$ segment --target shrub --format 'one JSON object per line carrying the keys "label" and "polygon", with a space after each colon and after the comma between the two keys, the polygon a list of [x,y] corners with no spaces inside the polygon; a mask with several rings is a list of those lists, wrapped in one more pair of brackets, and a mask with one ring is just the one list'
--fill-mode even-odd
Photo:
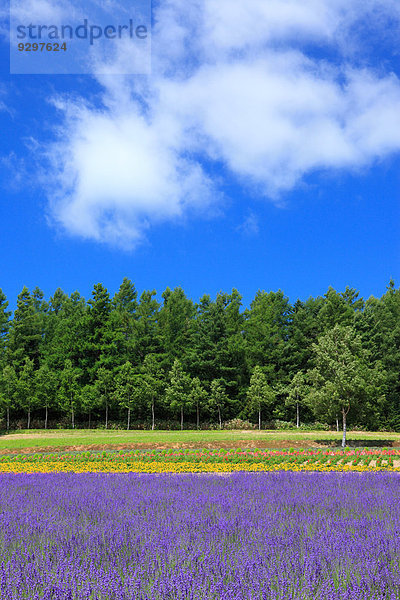
{"label": "shrub", "polygon": [[238,418],[235,418],[230,420],[223,423],[223,429],[234,430],[253,430],[257,429],[257,426],[253,424],[249,421]]}
{"label": "shrub", "polygon": [[353,425],[355,426],[351,426],[350,429],[355,432],[364,432],[367,430],[363,427],[358,425]]}
{"label": "shrub", "polygon": [[311,431],[315,430],[320,431],[329,431],[330,429],[329,425],[325,423],[322,423],[317,421],[317,422],[310,423],[306,424],[302,424],[299,429],[303,431]]}
{"label": "shrub", "polygon": [[275,427],[273,428],[280,430],[292,430],[296,428],[295,424],[294,423],[282,420],[276,419],[275,422]]}

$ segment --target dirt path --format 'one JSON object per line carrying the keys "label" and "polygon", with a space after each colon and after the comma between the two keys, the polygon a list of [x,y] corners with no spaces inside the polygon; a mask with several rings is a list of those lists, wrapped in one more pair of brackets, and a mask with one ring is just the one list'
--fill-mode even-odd
{"label": "dirt path", "polygon": [[194,442],[181,442],[159,443],[144,442],[113,444],[99,444],[77,445],[33,447],[29,447],[17,449],[0,449],[0,454],[24,454],[46,452],[75,451],[74,452],[91,450],[95,451],[112,450],[143,449],[204,449],[222,448],[226,449],[233,448],[265,448],[272,449],[287,448],[291,447],[296,448],[320,448],[327,447],[311,440],[297,441],[290,440],[288,441],[282,440],[269,442],[253,440],[233,440],[231,441],[218,441],[198,443]]}
{"label": "dirt path", "polygon": [[[199,443],[195,442],[179,442],[161,443],[139,442],[135,443],[105,444],[74,445],[58,446],[29,447],[16,449],[6,448],[0,449],[0,454],[26,454],[46,452],[56,452],[71,451],[76,452],[92,450],[94,451],[113,450],[142,449],[190,449],[241,448],[245,449],[256,448],[276,449],[289,448],[316,448],[325,449],[329,447],[327,443],[322,444],[312,440],[273,440],[269,441],[255,440],[234,440],[229,441],[216,441]],[[400,442],[396,441],[388,442],[387,447],[400,447]],[[338,447],[333,441],[329,446]]]}
{"label": "dirt path", "polygon": [[[306,438],[308,432],[292,430],[290,432],[275,430],[272,432],[253,430],[233,430],[217,432],[228,437],[231,435],[235,438],[240,435],[240,441],[246,442],[245,438],[252,436],[252,441],[255,441],[265,439],[271,433],[278,444],[282,441],[286,443],[292,440],[294,444],[296,438]],[[68,430],[68,434],[63,430],[58,432],[53,430],[48,431],[44,431],[37,433],[10,433],[6,435],[0,435],[0,439],[14,440],[45,439],[63,440],[66,436],[73,442],[74,437],[82,437],[86,435],[79,430]],[[348,429],[347,433],[348,437],[352,437],[352,434],[356,434],[358,438],[368,439],[385,440],[384,433],[370,432],[354,432]],[[100,438],[107,437],[107,433],[114,438],[124,438],[126,435],[126,431],[118,430],[120,431],[103,430],[99,435]],[[155,431],[155,435],[160,434],[166,437],[174,437],[179,436],[180,431]],[[313,436],[320,435],[321,439],[329,440],[329,437],[323,437],[329,432],[321,431],[322,432],[314,431],[310,432]],[[400,445],[400,434],[388,434],[395,437],[386,441],[397,441]],[[137,431],[139,439],[142,434],[151,434],[151,431]],[[338,437],[342,436],[341,432],[336,433],[330,432],[330,434]],[[193,431],[194,435],[200,435],[207,432]],[[127,433],[133,433],[133,429],[131,431]]]}

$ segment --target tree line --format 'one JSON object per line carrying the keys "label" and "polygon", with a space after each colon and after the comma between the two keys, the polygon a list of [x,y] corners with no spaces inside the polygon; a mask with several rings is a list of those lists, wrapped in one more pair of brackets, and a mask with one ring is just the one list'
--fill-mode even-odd
{"label": "tree line", "polygon": [[8,300],[0,289],[0,404],[3,429],[9,429],[12,422],[24,419],[29,429],[34,418],[47,427],[49,423],[69,421],[70,425],[101,423],[107,428],[112,423],[124,423],[127,428],[140,421],[154,428],[157,424],[178,421],[182,427],[214,423],[218,426],[234,418],[248,419],[261,428],[276,421],[294,422],[297,426],[321,420],[333,426],[341,422],[345,431],[347,422],[364,428],[400,430],[400,291],[391,280],[381,298],[371,297],[364,301],[355,289],[347,287],[342,293],[330,287],[324,295],[291,304],[282,291],[258,291],[249,308],[243,309],[241,294],[234,288],[231,293],[218,293],[214,300],[207,294],[194,303],[180,287],[163,291],[160,303],[155,290],[138,293],[133,282],[125,278],[113,298],[101,283],[96,284],[88,302],[76,291],[69,296],[58,288],[48,302],[39,288],[29,291],[25,286],[19,295],[14,313],[8,311]]}

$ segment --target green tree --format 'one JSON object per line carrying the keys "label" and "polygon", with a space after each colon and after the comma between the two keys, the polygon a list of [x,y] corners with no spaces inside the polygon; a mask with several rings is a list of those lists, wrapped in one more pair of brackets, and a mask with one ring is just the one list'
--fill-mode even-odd
{"label": "green tree", "polygon": [[4,364],[6,345],[7,347],[7,335],[9,330],[10,324],[9,317],[11,316],[11,312],[7,311],[8,304],[9,304],[3,291],[0,288],[0,364]]}
{"label": "green tree", "polygon": [[86,335],[86,331],[84,326],[87,307],[85,300],[77,291],[73,292],[69,298],[60,290],[56,290],[56,292],[51,300],[47,324],[47,329],[45,337],[45,343],[42,350],[43,361],[48,365],[50,369],[56,372],[62,372],[66,359],[70,360],[75,367],[84,367],[84,362],[85,350],[87,346]]}
{"label": "green tree", "polygon": [[161,344],[158,319],[159,309],[160,305],[155,298],[156,290],[145,291],[141,294],[137,311],[135,350],[135,364],[140,365],[143,363],[144,359],[147,354],[156,354],[160,352]]}
{"label": "green tree", "polygon": [[58,383],[58,378],[56,373],[50,370],[47,364],[43,364],[35,373],[35,378],[34,383],[36,403],[38,407],[45,409],[45,430],[48,426],[48,414],[49,408],[54,408],[57,394]]}
{"label": "green tree", "polygon": [[197,376],[208,388],[213,379],[223,379],[227,388],[231,401],[229,408],[236,408],[240,401],[240,396],[247,384],[248,377],[243,332],[244,316],[240,313],[241,297],[237,290],[233,289],[231,294],[221,293],[217,294],[216,300],[212,302],[209,295],[204,295],[196,306],[196,313],[192,326],[194,330],[192,336],[191,346],[187,353],[187,368],[192,376]]}
{"label": "green tree", "polygon": [[84,413],[88,415],[88,428],[91,429],[91,420],[92,412],[99,407],[99,396],[97,386],[92,384],[87,384],[80,388],[79,395],[79,400],[81,408]]}
{"label": "green tree", "polygon": [[114,376],[112,371],[103,367],[99,367],[97,371],[97,378],[94,385],[94,389],[96,390],[98,398],[98,405],[103,407],[105,411],[105,429],[108,429],[108,421],[110,401],[112,397]]}
{"label": "green tree", "polygon": [[387,388],[385,401],[381,406],[376,424],[368,418],[367,423],[370,428],[378,427],[400,431],[400,288],[396,290],[394,280],[391,280],[384,295],[379,299],[372,297],[366,301],[364,312],[357,314],[355,326],[357,331],[362,338],[363,346],[368,352],[370,363],[386,374],[386,384]]}
{"label": "green tree", "polygon": [[169,365],[172,365],[174,359],[178,357],[182,361],[186,355],[188,347],[190,346],[192,329],[192,320],[194,315],[195,309],[192,301],[187,298],[182,288],[178,287],[172,291],[169,287],[163,292],[162,296],[164,303],[159,313],[160,334],[162,346],[168,358]]}
{"label": "green tree", "polygon": [[196,407],[196,426],[199,431],[200,425],[200,409],[206,405],[206,400],[208,396],[207,392],[204,388],[199,378],[195,376],[192,380],[191,385],[190,396],[191,404]]}
{"label": "green tree", "polygon": [[78,404],[80,388],[79,381],[82,375],[82,371],[78,368],[74,367],[71,360],[67,359],[64,364],[64,368],[60,375],[60,384],[58,392],[58,396],[62,409],[71,415],[71,422],[72,428],[75,428],[75,416]]}
{"label": "green tree", "polygon": [[155,427],[155,409],[156,399],[160,398],[165,387],[164,376],[164,372],[162,368],[162,355],[148,354],[145,358],[141,370],[142,377],[140,379],[140,384],[141,388],[140,392],[141,399],[145,401],[146,406],[151,408],[152,422],[152,431]]}
{"label": "green tree", "polygon": [[170,407],[174,411],[180,411],[181,423],[181,430],[183,430],[184,416],[184,410],[191,407],[190,389],[191,385],[191,381],[189,375],[185,373],[179,360],[176,358],[169,373],[169,383],[166,389],[166,399]]}
{"label": "green tree", "polygon": [[38,368],[39,364],[40,345],[42,338],[42,321],[36,309],[34,299],[25,286],[17,298],[17,307],[10,327],[9,350],[9,362],[15,365],[17,372],[23,368],[26,357],[33,361],[35,367]]}
{"label": "green tree", "polygon": [[296,427],[299,428],[300,424],[300,406],[304,404],[304,399],[308,397],[309,389],[306,380],[305,374],[301,371],[298,371],[292,378],[290,382],[286,388],[287,397],[285,403],[288,406],[296,406]]}
{"label": "green tree", "polygon": [[110,330],[110,325],[111,301],[107,290],[100,282],[94,286],[92,293],[92,297],[88,302],[88,309],[85,313],[83,323],[85,334],[85,346],[83,355],[81,361],[85,375],[89,377],[89,382],[95,382],[97,369],[109,362],[109,356],[112,352],[112,336]]}
{"label": "green tree", "polygon": [[287,377],[290,369],[290,362],[287,352],[287,344],[289,335],[292,312],[292,308],[286,296],[279,289],[277,293],[273,292],[258,291],[249,309],[245,311],[246,320],[245,325],[246,351],[249,367],[252,368],[257,365],[261,366],[270,383],[274,387],[279,383],[283,383]]}
{"label": "green tree", "polygon": [[49,305],[44,299],[44,292],[40,288],[36,286],[33,290],[31,295],[35,312],[39,325],[40,332],[42,337],[41,342],[39,346],[39,350],[41,350],[42,343],[43,341],[43,337],[47,327],[47,322],[49,314]]}
{"label": "green tree", "polygon": [[243,394],[248,382],[248,370],[246,362],[244,331],[244,314],[240,312],[242,304],[242,297],[234,287],[230,294],[218,294],[216,300],[216,308],[222,318],[223,330],[223,336],[218,339],[217,348],[217,354],[216,358],[219,364],[219,370],[216,378],[223,380],[229,400],[225,407],[227,411],[237,410],[241,402],[240,394]]}
{"label": "green tree", "polygon": [[127,430],[130,430],[130,424],[131,412],[137,403],[138,377],[131,363],[127,360],[119,369],[116,379],[116,396],[120,406],[127,410]]}
{"label": "green tree", "polygon": [[316,342],[318,338],[323,332],[323,325],[319,316],[321,309],[324,304],[324,298],[320,296],[316,298],[309,297],[305,302],[298,300],[294,304],[289,327],[289,332],[287,348],[287,352],[290,369],[289,377],[292,378],[297,372],[301,370],[305,372],[313,367],[313,357],[312,344]]}
{"label": "green tree", "polygon": [[317,343],[313,345],[316,367],[307,374],[312,387],[308,399],[315,413],[331,418],[338,413],[342,414],[343,430],[342,447],[346,445],[347,416],[351,407],[361,409],[368,400],[372,403],[379,401],[382,396],[382,379],[379,374],[368,366],[368,355],[362,347],[361,339],[350,326],[335,325],[335,327],[319,338]]}
{"label": "green tree", "polygon": [[68,301],[68,297],[61,288],[57,288],[54,293],[54,294],[50,299],[49,308],[49,312],[54,314],[56,316],[62,311],[65,305]]}
{"label": "green tree", "polygon": [[224,383],[223,379],[214,379],[211,383],[209,401],[208,405],[211,410],[215,410],[216,408],[218,414],[219,428],[222,429],[222,413],[226,407],[229,399],[225,389]]}
{"label": "green tree", "polygon": [[363,299],[358,298],[359,294],[356,290],[347,286],[345,292],[341,293],[336,292],[331,286],[324,297],[325,300],[321,308],[319,315],[323,331],[327,331],[331,329],[336,325],[351,326],[354,324],[354,319],[356,311],[361,311],[365,305]]}
{"label": "green tree", "polygon": [[110,326],[112,334],[113,354],[112,359],[114,367],[120,366],[135,356],[136,344],[137,322],[138,316],[137,312],[138,308],[137,293],[135,286],[129,279],[124,278],[119,290],[114,296],[112,303],[112,310],[110,316]]}
{"label": "green tree", "polygon": [[254,368],[250,381],[250,385],[247,392],[248,408],[252,411],[258,411],[258,422],[259,430],[261,430],[261,415],[263,407],[271,407],[275,399],[275,393],[269,385],[267,379],[260,366],[256,365]]}
{"label": "green tree", "polygon": [[18,382],[16,373],[14,368],[10,365],[6,365],[1,372],[0,386],[1,394],[1,402],[2,406],[6,411],[6,429],[8,434],[10,426],[10,410],[14,405],[16,399],[17,393],[17,384]]}
{"label": "green tree", "polygon": [[27,413],[27,429],[30,429],[31,415],[31,409],[35,406],[34,389],[34,364],[32,360],[26,357],[19,374],[17,382],[17,397],[19,406]]}

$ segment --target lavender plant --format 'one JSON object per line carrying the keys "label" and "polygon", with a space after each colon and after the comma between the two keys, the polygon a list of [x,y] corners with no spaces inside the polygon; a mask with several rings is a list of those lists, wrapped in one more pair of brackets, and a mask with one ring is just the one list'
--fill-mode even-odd
{"label": "lavender plant", "polygon": [[217,475],[75,474],[5,474],[0,477],[0,598],[10,600],[239,600],[245,599],[270,600],[398,600],[400,596],[400,478],[397,473],[278,473],[239,473],[222,477]]}

